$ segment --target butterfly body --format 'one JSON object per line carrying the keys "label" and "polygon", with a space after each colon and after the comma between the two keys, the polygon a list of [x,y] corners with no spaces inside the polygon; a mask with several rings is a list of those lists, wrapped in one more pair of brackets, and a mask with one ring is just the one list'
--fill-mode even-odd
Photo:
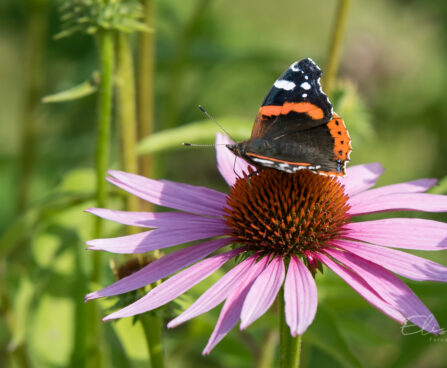
{"label": "butterfly body", "polygon": [[245,141],[227,146],[233,153],[260,168],[268,167],[291,173],[305,169],[324,175],[345,176],[345,167],[351,151],[350,137],[342,119],[334,113],[331,105],[326,95],[322,92],[320,83],[321,69],[309,58],[294,63],[280,76],[266,96],[257,115],[250,139]]}

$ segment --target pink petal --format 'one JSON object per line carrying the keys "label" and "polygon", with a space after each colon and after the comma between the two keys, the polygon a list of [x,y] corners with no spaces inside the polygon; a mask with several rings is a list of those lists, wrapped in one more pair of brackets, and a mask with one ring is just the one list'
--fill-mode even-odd
{"label": "pink petal", "polygon": [[127,236],[113,238],[95,239],[86,242],[89,250],[102,250],[115,253],[130,254],[142,253],[165,248],[193,241],[219,236],[226,235],[228,231],[225,226],[209,225],[205,224],[201,226],[198,224],[195,226],[190,225],[185,228],[163,228],[139,233]]}
{"label": "pink petal", "polygon": [[206,217],[199,216],[187,213],[177,212],[172,211],[168,212],[133,212],[96,208],[90,208],[84,211],[90,213],[91,213],[102,218],[120,223],[125,225],[151,228],[168,227],[174,227],[180,224],[184,227],[183,224],[190,223],[194,225],[198,223],[217,224],[223,224],[224,220],[220,218]]}
{"label": "pink petal", "polygon": [[404,277],[418,281],[434,281],[447,282],[447,268],[430,260],[400,251],[364,243],[358,243],[349,241],[337,240],[333,240],[332,245],[342,248],[358,256],[380,265],[385,268]]}
{"label": "pink petal", "polygon": [[393,218],[380,220],[351,223],[344,226],[347,231],[346,236],[353,239],[364,241],[384,246],[398,248],[424,250],[428,251],[433,250],[441,250],[447,248],[447,224],[431,220],[410,218]]}
{"label": "pink petal", "polygon": [[147,201],[158,205],[183,211],[190,212],[207,216],[222,216],[222,210],[226,204],[226,195],[220,192],[207,188],[179,183],[163,180],[154,180],[137,175],[118,171],[108,171],[113,178],[106,178],[113,184]]}
{"label": "pink petal", "polygon": [[242,282],[234,288],[223,306],[214,330],[205,348],[202,353],[204,355],[209,354],[211,351],[226,335],[236,324],[240,317],[240,315],[245,298],[251,286],[258,276],[264,269],[268,261],[268,257],[264,257],[246,271],[246,275],[242,278]]}
{"label": "pink petal", "polygon": [[410,210],[430,212],[447,212],[447,196],[443,195],[420,193],[399,193],[397,194],[393,194],[380,196],[371,200],[363,201],[360,195],[351,198],[349,203],[352,208],[348,211],[352,215],[356,215],[380,212],[391,211]]}
{"label": "pink petal", "polygon": [[412,181],[409,182],[389,185],[377,188],[358,194],[356,197],[357,200],[362,201],[371,200],[379,196],[392,194],[399,193],[421,193],[426,191],[433,186],[437,184],[437,179],[421,179]]}
{"label": "pink petal", "polygon": [[440,329],[433,315],[405,283],[393,274],[382,267],[348,252],[328,248],[324,251],[348,267],[362,277],[375,292],[384,300],[396,309],[406,318],[422,329],[434,334],[439,333]]}
{"label": "pink petal", "polygon": [[275,257],[262,273],[257,278],[251,287],[244,302],[241,314],[241,323],[240,328],[245,329],[265,313],[273,303],[284,280],[285,271],[284,262],[282,257]]}
{"label": "pink petal", "polygon": [[228,252],[216,255],[206,259],[180,272],[156,287],[143,297],[126,307],[118,311],[111,314],[103,319],[104,321],[131,316],[149,311],[159,307],[169,302],[185,292],[201,281],[208,277],[229,260],[242,252],[246,249],[243,247],[232,250]]}
{"label": "pink petal", "polygon": [[314,253],[316,258],[317,258],[333,271],[356,291],[362,297],[373,306],[382,312],[400,323],[404,323],[406,319],[397,309],[385,301],[364,281],[360,275],[358,275],[349,269],[335,262],[323,254],[318,253]]}
{"label": "pink petal", "polygon": [[384,171],[384,169],[380,163],[372,163],[370,164],[358,165],[347,168],[347,175],[339,180],[344,184],[345,188],[345,193],[351,196],[364,191],[375,185],[377,181],[380,176]]}
{"label": "pink petal", "polygon": [[255,255],[248,258],[232,269],[223,276],[212,286],[208,289],[185,311],[170,322],[168,324],[168,328],[176,327],[182,323],[208,311],[220,304],[237,285],[241,282],[241,278],[246,276],[247,272],[254,264],[258,257]]}
{"label": "pink petal", "polygon": [[317,288],[312,274],[298,257],[291,256],[284,288],[285,312],[286,322],[290,329],[292,336],[295,337],[304,333],[315,317],[318,302],[317,295]]}
{"label": "pink petal", "polygon": [[233,186],[235,183],[238,177],[243,177],[244,172],[248,173],[248,167],[252,166],[250,165],[243,159],[236,156],[225,146],[222,144],[233,144],[235,143],[225,135],[220,133],[216,133],[216,145],[217,165],[218,169],[222,176],[229,186]]}
{"label": "pink petal", "polygon": [[125,293],[145,286],[168,276],[182,269],[207,256],[218,249],[232,243],[232,238],[224,238],[209,241],[184,248],[166,255],[159,259],[154,261],[138,271],[98,291],[86,295],[85,301],[103,297],[116,295]]}

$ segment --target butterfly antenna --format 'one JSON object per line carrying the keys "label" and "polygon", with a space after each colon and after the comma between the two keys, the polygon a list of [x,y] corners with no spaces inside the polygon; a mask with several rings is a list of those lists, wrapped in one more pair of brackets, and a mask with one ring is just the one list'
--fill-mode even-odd
{"label": "butterfly antenna", "polygon": [[183,142],[182,144],[183,146],[192,147],[213,147],[217,145],[215,144],[192,144],[194,143]]}
{"label": "butterfly antenna", "polygon": [[212,121],[228,136],[234,141],[236,140],[223,128],[223,127],[206,111],[202,105],[198,105],[199,109]]}

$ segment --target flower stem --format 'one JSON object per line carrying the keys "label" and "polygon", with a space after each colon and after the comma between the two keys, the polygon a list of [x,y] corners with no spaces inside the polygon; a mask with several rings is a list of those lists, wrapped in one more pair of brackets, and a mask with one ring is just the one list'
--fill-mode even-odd
{"label": "flower stem", "polygon": [[284,292],[282,288],[280,295],[279,311],[280,315],[280,368],[299,368],[300,364],[300,358],[302,337],[303,336],[299,335],[295,338],[291,336],[289,327],[287,325],[285,317]]}
{"label": "flower stem", "polygon": [[322,83],[323,85],[323,90],[330,96],[332,92],[338,70],[342,45],[346,28],[349,9],[351,4],[351,0],[339,0],[338,4],[336,17],[333,28],[326,65],[325,72]]}
{"label": "flower stem", "polygon": [[[121,144],[123,169],[127,172],[134,173],[138,173],[138,166],[136,156],[136,118],[135,95],[135,87],[133,63],[129,36],[121,31],[116,34],[116,45],[117,59],[116,74],[117,102]],[[129,211],[138,211],[138,197],[129,194],[126,198],[126,209]]]}
{"label": "flower stem", "polygon": [[[138,124],[139,139],[146,137],[152,133],[154,129],[154,75],[155,53],[155,33],[152,31],[147,32],[140,32],[138,35]],[[144,21],[148,28],[152,30],[154,25],[154,0],[143,0],[144,12]],[[140,173],[145,176],[149,177],[153,176],[153,164],[151,155],[142,155],[140,158]]]}
{"label": "flower stem", "polygon": [[164,364],[162,342],[162,322],[160,318],[147,313],[140,315],[140,318],[145,335],[148,348],[150,356],[151,364],[151,368],[163,368]]}
{"label": "flower stem", "polygon": [[[99,57],[100,77],[100,82],[98,92],[98,125],[96,155],[96,201],[98,207],[105,208],[107,195],[105,178],[109,157],[110,132],[112,109],[113,87],[114,53],[114,37],[113,32],[101,29],[98,33],[97,44]],[[87,345],[88,356],[87,360],[92,367],[102,367],[102,357],[100,344],[102,340],[102,331],[100,323],[100,310],[95,304],[89,312],[89,326],[90,330]],[[101,252],[94,252],[91,279],[95,283],[99,282],[101,267]],[[102,231],[102,222],[100,218],[96,218],[94,226],[94,237],[97,238],[101,237]]]}
{"label": "flower stem", "polygon": [[[110,132],[112,109],[113,87],[114,55],[114,41],[113,32],[101,29],[98,33],[98,47],[100,70],[100,82],[98,92],[98,128],[96,158],[96,199],[98,207],[105,207],[106,203],[106,183],[105,179],[109,158]],[[95,252],[92,279],[94,281],[98,281],[100,269],[100,252]],[[95,237],[100,237],[102,232],[102,221],[98,217],[95,226]]]}

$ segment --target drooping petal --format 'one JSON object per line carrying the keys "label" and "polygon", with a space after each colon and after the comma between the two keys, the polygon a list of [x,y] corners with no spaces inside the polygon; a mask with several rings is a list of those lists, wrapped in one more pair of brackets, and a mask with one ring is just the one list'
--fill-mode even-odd
{"label": "drooping petal", "polygon": [[212,286],[208,289],[186,310],[184,312],[168,323],[168,328],[175,327],[182,323],[208,311],[215,307],[225,300],[225,299],[231,291],[236,286],[241,282],[242,278],[246,276],[247,272],[257,260],[258,256],[255,255],[248,258],[232,269],[223,276]]}
{"label": "drooping petal", "polygon": [[289,266],[284,287],[285,315],[287,324],[290,328],[291,333],[293,337],[303,334],[312,322],[315,316],[318,302],[317,295],[317,287],[311,273],[299,258],[291,256]]}
{"label": "drooping petal", "polygon": [[104,321],[136,315],[159,307],[169,302],[185,292],[201,281],[208,277],[229,260],[242,252],[246,249],[242,247],[227,252],[215,255],[204,260],[180,272],[156,287],[143,297],[126,307],[105,317]]}
{"label": "drooping petal", "polygon": [[447,224],[440,222],[431,220],[410,218],[394,218],[390,219],[348,223],[343,227],[348,230],[346,237],[354,239],[364,241],[383,246],[387,246],[396,248],[425,250],[427,251],[447,249]]}
{"label": "drooping petal", "polygon": [[199,216],[192,214],[172,211],[168,212],[134,212],[114,210],[99,208],[90,208],[84,211],[90,213],[91,213],[102,218],[120,223],[125,225],[152,228],[167,227],[171,228],[180,226],[183,227],[189,223],[193,225],[200,224],[223,224],[224,220],[220,218]]}
{"label": "drooping petal", "polygon": [[240,315],[245,298],[251,286],[258,276],[264,269],[266,266],[268,261],[268,257],[263,257],[249,269],[247,271],[238,285],[234,287],[223,306],[214,330],[205,348],[202,353],[204,355],[209,354],[211,351],[226,335],[236,324],[240,317]]}
{"label": "drooping petal", "polygon": [[323,254],[319,253],[315,253],[315,257],[332,270],[349,285],[361,296],[374,307],[400,323],[405,323],[405,317],[400,313],[398,309],[394,307],[381,298],[362,278],[362,277],[349,269],[335,262]]}
{"label": "drooping petal", "polygon": [[379,163],[373,163],[367,164],[353,166],[347,168],[347,175],[339,179],[345,186],[345,193],[351,196],[364,191],[370,188],[375,185],[377,181],[380,176],[384,171],[383,166]]}
{"label": "drooping petal", "polygon": [[251,287],[245,299],[241,313],[241,323],[240,328],[245,329],[265,313],[273,303],[284,280],[285,271],[284,262],[282,257],[275,257],[271,262],[257,278]]}
{"label": "drooping petal", "polygon": [[429,212],[447,212],[447,196],[434,194],[420,193],[398,193],[394,194],[380,196],[372,200],[362,201],[360,195],[350,199],[349,203],[352,208],[348,211],[352,215],[358,215],[379,212],[392,211],[409,210]]}
{"label": "drooping petal", "polygon": [[89,250],[102,250],[115,253],[128,254],[133,254],[142,253],[165,248],[193,241],[205,239],[218,236],[226,235],[228,231],[224,225],[202,225],[198,224],[194,226],[190,225],[185,228],[162,228],[121,237],[112,238],[96,239],[86,242]]}
{"label": "drooping petal", "polygon": [[332,245],[342,248],[358,256],[380,265],[385,268],[404,277],[418,281],[434,281],[447,282],[447,268],[437,263],[424,258],[400,251],[394,249],[386,248],[369,244],[340,240],[334,240]]}
{"label": "drooping petal", "polygon": [[433,186],[437,184],[437,179],[430,178],[428,179],[420,179],[408,182],[396,184],[389,185],[377,188],[375,188],[359,194],[356,197],[357,200],[367,201],[383,195],[388,195],[398,193],[422,193],[428,190]]}
{"label": "drooping petal", "polygon": [[384,268],[369,261],[363,259],[349,252],[327,248],[325,252],[348,267],[364,279],[368,284],[381,298],[394,307],[406,318],[425,331],[435,334],[440,332],[439,326],[434,316],[407,285],[396,276]]}
{"label": "drooping petal", "polygon": [[243,177],[243,173],[248,171],[249,164],[243,159],[234,155],[225,145],[234,143],[225,135],[218,132],[216,135],[216,146],[217,166],[219,171],[224,179],[228,184],[230,186],[234,185],[238,177]]}
{"label": "drooping petal", "polygon": [[222,239],[217,239],[184,248],[166,255],[159,259],[147,265],[140,270],[98,291],[86,295],[85,301],[103,297],[121,294],[143,287],[168,276],[182,269],[207,256],[218,249],[232,243],[232,238],[224,238]]}
{"label": "drooping petal", "polygon": [[108,171],[112,178],[106,178],[109,182],[147,201],[158,205],[183,211],[208,216],[222,216],[222,210],[226,204],[226,194],[208,188],[161,180],[155,180],[136,175],[118,171]]}

